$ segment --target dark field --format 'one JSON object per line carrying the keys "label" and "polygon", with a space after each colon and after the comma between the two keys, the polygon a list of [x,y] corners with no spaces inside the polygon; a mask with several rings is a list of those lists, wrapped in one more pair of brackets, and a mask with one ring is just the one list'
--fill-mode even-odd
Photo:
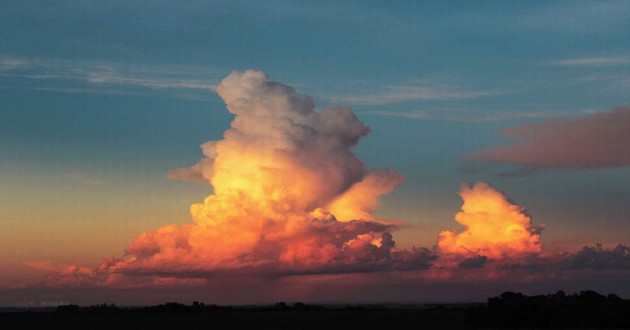
{"label": "dark field", "polygon": [[463,329],[464,311],[372,310],[275,311],[267,310],[232,310],[226,311],[192,313],[184,312],[161,313],[139,312],[124,312],[101,314],[84,313],[78,314],[48,313],[36,313],[4,314],[0,315],[0,328],[5,329],[319,329]]}

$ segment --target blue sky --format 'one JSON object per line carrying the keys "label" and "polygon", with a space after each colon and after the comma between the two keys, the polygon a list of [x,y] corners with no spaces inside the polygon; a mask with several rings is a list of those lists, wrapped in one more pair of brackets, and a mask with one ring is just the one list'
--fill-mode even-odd
{"label": "blue sky", "polygon": [[[166,179],[168,169],[192,165],[201,157],[200,143],[220,138],[232,119],[213,89],[228,73],[253,68],[314,98],[318,108],[339,105],[350,106],[373,133],[358,144],[357,153],[370,168],[391,167],[403,172],[407,181],[383,199],[377,215],[410,224],[396,235],[402,246],[434,244],[439,230],[459,228],[452,218],[462,204],[457,192],[460,182],[486,180],[528,209],[536,224],[546,224],[542,242],[551,248],[570,250],[598,242],[607,244],[626,243],[630,231],[628,211],[630,172],[626,166],[587,169],[539,168],[517,172],[524,166],[475,161],[466,156],[483,148],[510,143],[500,132],[510,127],[560,118],[581,118],[630,104],[630,4],[626,1],[311,1],[188,1],[185,5],[172,1],[64,1],[50,2],[5,0],[0,3],[0,187],[0,245],[9,263],[37,256],[54,261],[96,263],[104,256],[120,254],[125,245],[139,233],[169,223],[189,223],[188,205],[203,199],[212,187]],[[75,246],[90,244],[89,252],[76,251]],[[58,252],[45,251],[52,244]]]}

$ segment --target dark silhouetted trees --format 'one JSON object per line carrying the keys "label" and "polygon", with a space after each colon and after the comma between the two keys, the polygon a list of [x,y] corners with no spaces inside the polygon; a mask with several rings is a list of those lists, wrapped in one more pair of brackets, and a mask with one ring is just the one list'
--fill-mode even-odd
{"label": "dark silhouetted trees", "polygon": [[605,296],[591,290],[569,295],[562,291],[553,294],[545,295],[527,296],[520,293],[506,292],[497,297],[489,298],[487,306],[469,310],[466,314],[465,322],[467,327],[474,328],[508,328],[512,329],[527,328],[630,328],[630,303],[613,294]]}

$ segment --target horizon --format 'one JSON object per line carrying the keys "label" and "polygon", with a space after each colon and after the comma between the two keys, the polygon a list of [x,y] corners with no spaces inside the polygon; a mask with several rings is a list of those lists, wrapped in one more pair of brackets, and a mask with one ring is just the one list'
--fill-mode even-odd
{"label": "horizon", "polygon": [[[13,306],[0,306],[0,311],[5,310],[54,310],[58,307],[63,306],[96,307],[106,306],[108,307],[126,309],[137,309],[147,307],[157,307],[172,304],[180,305],[186,307],[192,307],[198,305],[210,308],[221,308],[226,307],[238,309],[255,309],[259,308],[270,309],[281,307],[285,307],[294,308],[300,305],[329,308],[332,309],[341,309],[349,307],[357,308],[414,309],[423,309],[439,307],[455,308],[468,306],[487,305],[489,300],[510,293],[523,294],[520,292],[507,291],[498,295],[489,297],[484,301],[466,301],[436,302],[406,301],[394,302],[362,301],[334,302],[284,301],[280,301],[255,304],[234,304],[224,305],[201,301],[184,302],[178,301],[165,301],[160,303],[149,305],[118,305],[114,303],[101,303],[85,305],[78,305],[60,301],[56,302],[39,302],[39,304],[32,302],[23,305]],[[581,292],[564,293],[568,296],[577,296],[586,292],[593,292],[608,297],[612,295],[619,296],[613,293],[604,294],[590,290],[579,291]],[[565,291],[559,290],[557,292],[534,295],[525,295],[526,297],[549,296],[555,295]],[[625,301],[630,301],[630,299],[619,297]]]}
{"label": "horizon", "polygon": [[126,1],[41,4],[35,1],[6,1],[0,4],[0,202],[0,306],[14,306],[20,302],[66,302],[79,305],[103,303],[149,305],[153,302],[202,301],[219,305],[274,303],[278,301],[360,303],[478,302],[507,291],[535,294],[591,290],[630,298],[630,227],[627,203],[630,198],[630,46],[625,42],[630,34],[630,3],[619,1],[486,2],[346,1],[340,3],[276,0],[265,3],[215,0],[189,3]]}

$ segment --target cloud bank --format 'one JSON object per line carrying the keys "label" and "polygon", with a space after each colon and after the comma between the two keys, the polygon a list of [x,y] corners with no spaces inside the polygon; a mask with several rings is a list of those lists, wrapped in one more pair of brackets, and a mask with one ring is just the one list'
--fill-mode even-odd
{"label": "cloud bank", "polygon": [[506,137],[516,140],[516,144],[492,147],[483,149],[469,156],[475,159],[537,167],[560,168],[596,168],[630,166],[630,107],[617,107],[612,112],[604,112],[575,119],[562,119],[538,123],[526,124],[506,129],[501,133]]}

